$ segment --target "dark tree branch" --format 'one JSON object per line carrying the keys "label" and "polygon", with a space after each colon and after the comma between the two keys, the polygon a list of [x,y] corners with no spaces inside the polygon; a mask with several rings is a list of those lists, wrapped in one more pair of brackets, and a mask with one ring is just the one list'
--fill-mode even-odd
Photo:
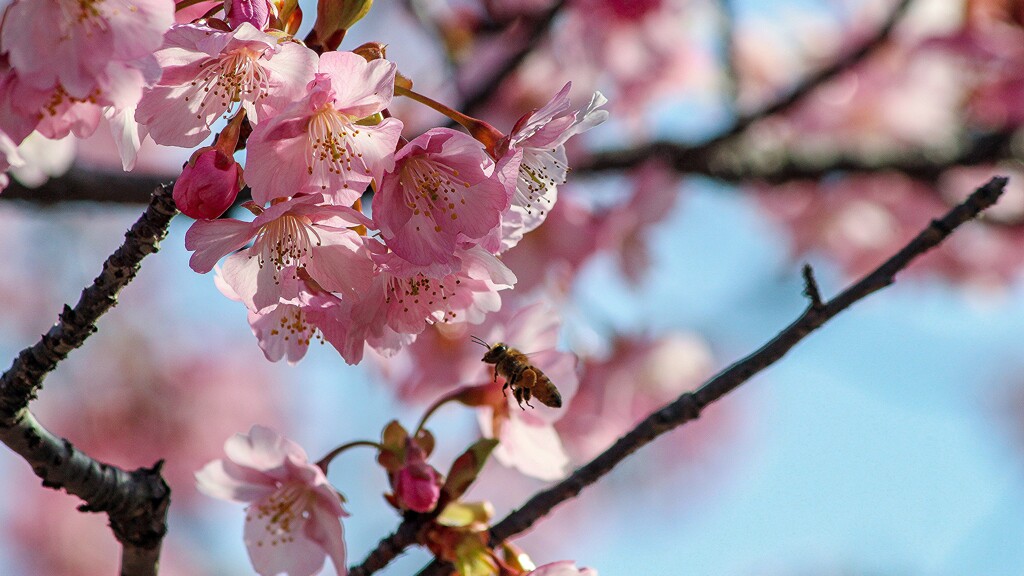
{"label": "dark tree branch", "polygon": [[[862,174],[897,173],[932,185],[948,169],[959,166],[977,166],[1020,157],[1013,148],[1014,129],[1005,129],[999,131],[967,137],[959,150],[952,153],[941,154],[918,150],[880,158],[868,158],[851,155],[838,155],[830,157],[811,157],[790,151],[773,152],[769,158],[758,159],[744,156],[740,153],[677,157],[669,168],[681,174],[700,175],[728,183],[761,182],[776,184],[799,180],[816,181],[833,174]],[[592,165],[573,170],[575,175],[604,171],[603,167]]]}
{"label": "dark tree branch", "polygon": [[174,179],[177,175],[153,175],[75,166],[62,176],[50,179],[40,187],[34,189],[25,187],[13,179],[7,189],[0,193],[0,200],[23,200],[39,204],[53,204],[71,201],[84,201],[141,204],[147,202],[151,192],[162,184]]}
{"label": "dark tree branch", "polygon": [[585,164],[573,169],[586,172],[628,169],[635,167],[649,160],[658,159],[672,166],[707,165],[711,162],[711,155],[719,145],[732,139],[760,120],[784,111],[800,101],[812,91],[860,63],[878,48],[883,45],[906,12],[912,0],[900,0],[889,14],[876,33],[851,52],[837,59],[828,66],[804,78],[788,93],[756,110],[738,116],[730,126],[712,138],[692,147],[672,142],[659,141],[629,149],[605,152],[595,155]]}
{"label": "dark tree branch", "polygon": [[410,519],[403,520],[395,532],[381,540],[373,551],[358,565],[349,568],[349,576],[368,576],[382,569],[407,548],[412,545],[416,544],[419,532],[427,524],[426,515],[418,515]]}
{"label": "dark tree branch", "polygon": [[463,97],[463,101],[459,110],[469,115],[475,114],[491,97],[500,86],[503,80],[511,74],[540,43],[545,34],[549,31],[551,24],[566,4],[566,0],[558,0],[549,9],[524,23],[527,27],[526,36],[523,40],[522,45],[499,66],[493,70],[491,75],[480,83],[473,91]]}
{"label": "dark tree branch", "polygon": [[[894,282],[896,274],[905,268],[912,260],[938,245],[960,225],[973,219],[997,201],[1007,182],[1007,178],[994,178],[940,219],[935,220],[901,250],[873,271],[829,301],[823,302],[809,266],[804,268],[805,292],[810,300],[809,306],[798,318],[770,341],[752,354],[730,366],[693,392],[689,392],[649,416],[605,451],[558,484],[533,496],[520,508],[513,511],[491,528],[491,544],[495,545],[532,527],[534,523],[551,512],[557,505],[575,496],[606,474],[628,456],[657,437],[699,417],[702,410],[780,359],[812,332],[856,302]],[[436,559],[420,572],[418,576],[435,576],[448,573],[452,567]]]}
{"label": "dark tree branch", "polygon": [[149,207],[125,235],[125,242],[106,261],[99,276],[83,292],[75,308],[65,306],[56,324],[34,345],[23,350],[0,378],[0,440],[27,461],[46,487],[64,490],[83,499],[85,503],[79,508],[84,512],[106,512],[116,537],[123,546],[121,575],[126,576],[148,576],[156,574],[161,542],[166,530],[166,518],[170,491],[160,474],[161,463],[130,472],[95,460],[44,428],[29,411],[28,404],[36,396],[44,378],[73,350],[81,346],[96,329],[95,325],[100,316],[116,304],[118,292],[135,277],[143,257],[158,250],[158,244],[165,236],[170,220],[176,213],[170,186],[161,186],[153,193]]}

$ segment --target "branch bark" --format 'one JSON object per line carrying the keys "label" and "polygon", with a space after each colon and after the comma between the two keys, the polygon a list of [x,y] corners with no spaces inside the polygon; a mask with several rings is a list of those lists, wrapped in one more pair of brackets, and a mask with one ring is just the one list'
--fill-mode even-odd
{"label": "branch bark", "polygon": [[142,258],[158,250],[159,241],[164,238],[171,218],[177,213],[171,195],[171,185],[156,188],[146,211],[125,235],[125,242],[106,261],[99,276],[84,290],[74,309],[66,305],[57,322],[36,344],[23,350],[0,378],[0,440],[28,462],[45,487],[64,490],[83,499],[85,503],[79,509],[84,512],[103,512],[107,514],[114,534],[123,547],[121,572],[122,576],[155,576],[162,539],[166,531],[166,518],[170,492],[160,473],[162,462],[130,472],[96,460],[76,448],[68,441],[52,434],[39,423],[28,409],[29,402],[36,397],[44,379],[71,351],[81,346],[96,329],[96,320],[116,304],[119,291],[133,279],[138,272]]}
{"label": "branch bark", "polygon": [[[810,267],[805,265],[803,272],[805,283],[804,293],[810,301],[808,307],[797,319],[761,348],[727,368],[693,392],[689,392],[649,416],[605,451],[556,485],[535,495],[491,528],[490,545],[495,545],[526,530],[561,503],[575,496],[606,474],[627,457],[659,436],[699,417],[705,407],[721,398],[778,360],[815,330],[856,302],[893,283],[896,275],[913,260],[936,246],[962,224],[971,220],[996,202],[1004,190],[1007,180],[998,176],[976,190],[969,198],[942,217],[935,220],[902,249],[873,271],[829,301],[822,301],[818,287]],[[450,573],[452,568],[449,564],[435,560],[420,572],[418,576],[436,576]]]}

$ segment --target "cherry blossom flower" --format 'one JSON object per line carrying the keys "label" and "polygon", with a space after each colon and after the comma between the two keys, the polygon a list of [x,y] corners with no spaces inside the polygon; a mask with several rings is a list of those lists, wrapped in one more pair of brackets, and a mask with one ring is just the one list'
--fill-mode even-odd
{"label": "cherry blossom flower", "polygon": [[550,563],[540,566],[528,573],[526,576],[598,576],[597,571],[589,568],[577,568],[575,562],[567,560]]}
{"label": "cherry blossom flower", "polygon": [[[284,270],[281,276],[281,296],[279,302],[257,311],[250,309],[248,313],[249,323],[262,351],[268,360],[276,362],[285,357],[289,363],[294,365],[304,357],[310,344],[316,341],[331,343],[349,364],[357,364],[362,358],[363,346],[352,346],[348,337],[348,326],[350,322],[351,304],[324,290],[313,281],[305,270],[292,267]],[[243,301],[218,272],[214,282],[222,293],[232,300]]]}
{"label": "cherry blossom flower", "polygon": [[265,203],[275,198],[311,193],[325,193],[336,203],[350,205],[361,196],[364,187],[374,179],[380,184],[384,172],[391,169],[394,151],[402,129],[402,121],[389,117],[374,125],[356,124],[361,120],[379,113],[388,106],[393,96],[396,65],[383,59],[370,62],[352,52],[328,52],[320,56],[318,72],[308,86],[306,96],[267,122],[260,122],[248,140],[248,159],[246,176],[256,202]]}
{"label": "cherry blossom flower", "polygon": [[208,496],[247,503],[244,538],[254,569],[263,576],[272,576],[284,572],[292,576],[312,576],[322,568],[326,556],[330,557],[339,576],[347,574],[344,538],[340,518],[348,515],[343,506],[343,499],[329,483],[323,470],[308,461],[305,451],[297,444],[262,426],[253,426],[248,435],[237,434],[225,442],[226,459],[213,461],[195,474],[199,489]]}
{"label": "cherry blossom flower", "polygon": [[509,156],[500,167],[488,156],[479,142],[466,134],[445,128],[435,128],[412,140],[395,155],[395,170],[386,175],[374,200],[375,220],[388,247],[404,259],[414,264],[454,264],[455,248],[459,240],[477,241],[499,225],[501,214],[510,206],[510,198],[518,169],[518,157]]}
{"label": "cherry blossom flower", "polygon": [[368,289],[372,280],[373,264],[360,236],[346,227],[365,225],[371,222],[365,216],[348,207],[321,204],[325,199],[320,195],[308,195],[275,204],[264,210],[253,205],[248,206],[258,215],[251,223],[230,219],[196,221],[185,235],[186,249],[194,251],[189,264],[198,273],[208,273],[220,258],[244,246],[254,237],[253,246],[227,257],[223,271],[224,279],[250,310],[258,311],[278,303],[281,297],[281,281],[286,270],[303,267],[312,279],[325,290],[355,297]]}
{"label": "cherry blossom flower", "polygon": [[522,150],[522,156],[516,188],[509,211],[503,217],[501,234],[502,250],[515,246],[524,234],[538,227],[544,220],[557,199],[557,186],[564,183],[569,169],[564,146],[568,139],[603,122],[608,116],[607,111],[598,109],[608,101],[599,91],[594,94],[588,106],[584,110],[571,111],[568,95],[572,83],[568,83],[544,107],[530,115],[522,117],[509,137],[509,150]]}
{"label": "cherry blossom flower", "polygon": [[377,310],[387,326],[399,333],[420,334],[428,324],[466,321],[472,323],[482,322],[486,314],[500,309],[501,301],[498,291],[510,288],[515,284],[515,276],[498,259],[478,247],[468,250],[459,250],[456,256],[459,266],[453,273],[438,267],[425,267],[412,265],[393,254],[386,254],[378,258],[379,271],[367,298],[358,305],[362,309]]}
{"label": "cherry blossom flower", "polygon": [[[588,359],[583,363],[579,389],[571,410],[556,423],[556,428],[572,456],[581,462],[594,458],[653,411],[676,399],[685,392],[695,389],[710,376],[715,367],[713,355],[707,342],[695,334],[675,333],[660,338],[642,337],[623,337],[615,340],[607,358]],[[664,460],[682,461],[678,454],[704,442],[668,443],[672,451]],[[703,432],[708,430],[721,431],[718,418],[697,423],[697,429]],[[698,436],[703,439],[715,436],[709,432]],[[691,433],[688,438],[698,438]]]}
{"label": "cherry blossom flower", "polygon": [[305,94],[306,86],[316,72],[317,56],[313,51],[294,42],[283,40],[259,30],[246,21],[230,33],[199,24],[175,25],[165,35],[163,46],[154,54],[164,72],[157,85],[146,90],[135,113],[136,120],[148,128],[150,136],[159,144],[190,147],[200,144],[210,133],[210,127],[220,116],[229,114],[237,105],[244,109],[250,122],[257,124]]}

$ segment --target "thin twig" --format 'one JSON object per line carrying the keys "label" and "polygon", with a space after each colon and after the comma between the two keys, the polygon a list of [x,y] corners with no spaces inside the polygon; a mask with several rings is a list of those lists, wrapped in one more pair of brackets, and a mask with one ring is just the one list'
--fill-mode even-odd
{"label": "thin twig", "polygon": [[604,152],[594,155],[584,164],[574,168],[574,172],[618,170],[635,167],[649,160],[660,159],[673,166],[679,165],[708,164],[710,153],[721,144],[735,137],[760,120],[784,111],[800,101],[812,91],[860,63],[885,43],[913,0],[900,0],[895,6],[873,36],[844,56],[838,58],[826,67],[806,77],[786,94],[754,111],[738,116],[730,126],[715,136],[697,145],[688,146],[672,142],[659,141],[629,149]]}
{"label": "thin twig", "polygon": [[28,404],[37,394],[45,377],[73,350],[81,346],[96,329],[96,320],[116,304],[118,292],[135,277],[143,257],[158,250],[158,242],[164,238],[171,219],[176,213],[169,185],[157,188],[146,211],[125,235],[125,242],[106,261],[99,276],[82,293],[76,307],[65,306],[56,324],[34,345],[23,350],[0,378],[0,440],[27,461],[46,487],[64,490],[83,499],[82,512],[107,512],[114,534],[123,546],[121,575],[126,576],[155,576],[162,539],[165,533],[170,491],[160,474],[161,463],[130,472],[94,459],[44,428],[29,411]]}
{"label": "thin twig", "polygon": [[[689,392],[652,414],[601,454],[556,485],[535,495],[492,527],[490,543],[495,545],[532,527],[534,523],[548,514],[558,505],[575,496],[606,474],[629,455],[659,436],[699,417],[702,410],[776,362],[812,332],[856,302],[894,282],[896,274],[907,266],[912,260],[938,245],[960,225],[975,218],[984,210],[995,203],[1004,190],[1007,179],[999,177],[991,180],[940,219],[934,220],[901,250],[873,271],[828,302],[822,302],[809,267],[804,273],[806,291],[811,302],[800,317],[758,350],[722,371],[694,392]],[[447,573],[452,567],[436,559],[421,571],[418,576],[436,576]]]}
{"label": "thin twig", "polygon": [[735,0],[717,0],[718,11],[717,18],[719,26],[718,32],[720,49],[722,53],[722,64],[721,68],[724,99],[726,107],[730,113],[735,113],[740,89],[740,78],[737,59],[736,32],[736,12],[734,4]]}
{"label": "thin twig", "polygon": [[566,0],[558,0],[548,10],[526,22],[528,29],[526,35],[518,49],[503,62],[493,70],[489,77],[480,82],[473,91],[463,97],[462,105],[458,109],[469,116],[475,114],[481,106],[487,102],[503,82],[525,59],[541,42],[542,38],[549,30],[554,20],[566,4]]}

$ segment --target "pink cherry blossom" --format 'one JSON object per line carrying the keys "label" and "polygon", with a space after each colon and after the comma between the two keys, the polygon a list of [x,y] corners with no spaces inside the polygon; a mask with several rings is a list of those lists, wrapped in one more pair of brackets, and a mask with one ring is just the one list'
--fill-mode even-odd
{"label": "pink cherry blossom", "polygon": [[248,141],[247,181],[252,188],[254,201],[265,203],[276,198],[311,193],[324,193],[340,204],[350,205],[360,197],[366,185],[375,180],[380,184],[384,172],[392,168],[393,156],[402,128],[402,122],[395,118],[387,118],[375,125],[356,124],[361,120],[379,113],[389,105],[393,96],[396,65],[385,60],[367,61],[359,55],[349,52],[328,52],[320,56],[318,72],[307,88],[307,95],[267,122],[261,122],[254,130]]}
{"label": "pink cherry blossom", "polygon": [[497,227],[503,212],[508,209],[513,186],[518,170],[518,157],[510,157],[500,167],[488,156],[479,142],[466,134],[445,128],[435,128],[412,140],[395,155],[395,170],[386,175],[374,200],[375,220],[388,247],[404,259],[414,264],[452,264],[458,240],[476,241]]}
{"label": "pink cherry blossom", "polygon": [[340,496],[329,483],[323,470],[309,462],[305,451],[297,444],[262,426],[253,426],[248,435],[237,434],[225,443],[227,459],[213,461],[196,473],[198,488],[208,496],[247,503],[244,538],[253,566],[260,575],[269,576],[286,573],[290,576],[312,576],[322,568],[326,556],[330,557],[339,576],[347,574],[345,545],[340,517],[347,516]]}
{"label": "pink cherry blossom", "polygon": [[468,250],[459,250],[455,256],[459,265],[454,272],[437,266],[427,267],[411,265],[392,253],[378,257],[379,270],[369,296],[356,307],[368,311],[376,311],[376,316],[383,320],[379,325],[386,325],[397,333],[420,334],[428,324],[458,322],[480,323],[487,313],[501,309],[501,300],[498,292],[514,285],[515,277],[498,259],[478,247]]}
{"label": "pink cherry blossom", "polygon": [[56,0],[44,2],[17,0],[7,8],[0,40],[0,51],[8,53],[11,65],[27,84],[44,91],[59,85],[70,98],[85,99],[97,92],[117,92],[127,70],[148,66],[139,62],[148,58],[160,45],[162,36],[173,22],[174,3],[170,0],[133,0],[130,6],[122,2],[107,0],[80,2],[76,0]]}
{"label": "pink cherry blossom", "polygon": [[253,238],[253,246],[227,257],[223,271],[224,278],[249,309],[257,312],[278,303],[281,297],[281,281],[287,271],[302,266],[312,279],[325,290],[356,297],[368,289],[372,280],[373,264],[360,236],[347,227],[365,225],[371,222],[364,216],[349,207],[323,204],[324,198],[320,195],[309,195],[278,203],[265,210],[249,205],[258,215],[251,223],[230,219],[196,221],[185,235],[185,247],[194,252],[189,265],[199,273],[209,272],[220,258],[244,246]]}
{"label": "pink cherry blossom", "polygon": [[538,111],[522,118],[508,138],[510,150],[522,150],[522,156],[516,188],[509,211],[504,215],[502,225],[502,249],[507,249],[516,244],[524,234],[538,227],[544,220],[557,199],[557,186],[564,183],[569,169],[564,144],[570,138],[603,122],[608,116],[607,111],[598,109],[608,101],[600,92],[595,93],[586,109],[571,112],[568,94],[572,83],[567,83],[555,97]]}
{"label": "pink cherry blossom", "polygon": [[[331,343],[349,364],[356,364],[362,359],[363,346],[351,347],[347,329],[350,323],[351,304],[320,288],[304,271],[290,267],[281,274],[281,294],[279,302],[257,311],[249,310],[248,319],[253,332],[267,359],[273,362],[286,358],[289,363],[294,365],[304,357],[311,343],[318,341]],[[231,300],[242,301],[218,271],[215,282],[220,291]]]}
{"label": "pink cherry blossom", "polygon": [[302,96],[316,69],[317,56],[314,52],[294,42],[284,41],[263,32],[246,22],[234,30],[225,32],[200,24],[174,25],[166,35],[163,46],[154,54],[164,72],[156,86],[146,90],[135,113],[136,120],[148,127],[150,136],[159,144],[189,147],[199,144],[210,134],[210,126],[221,116],[230,114],[237,105],[244,109],[251,123],[257,124]]}

